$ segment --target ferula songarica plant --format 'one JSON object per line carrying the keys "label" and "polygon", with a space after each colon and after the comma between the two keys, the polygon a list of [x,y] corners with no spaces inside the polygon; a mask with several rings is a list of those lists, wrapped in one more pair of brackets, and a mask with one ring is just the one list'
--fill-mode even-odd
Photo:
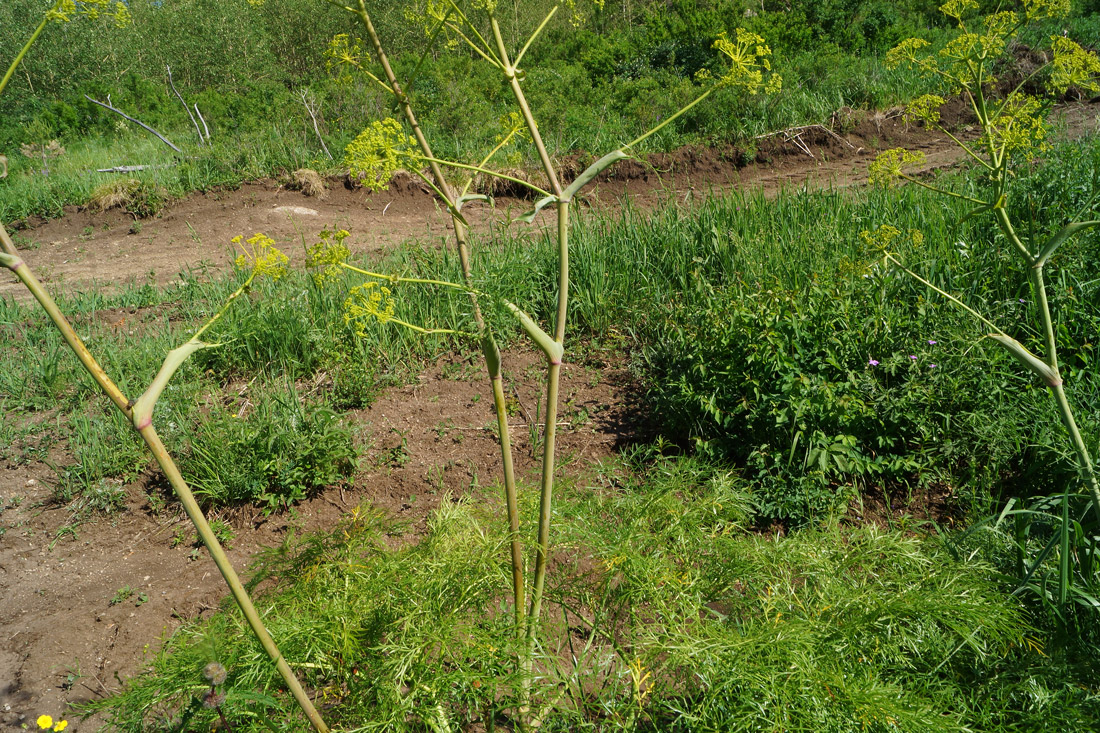
{"label": "ferula songarica plant", "polygon": [[[227,300],[216,314],[185,343],[168,354],[163,365],[144,393],[135,399],[127,398],[88,349],[53,299],[35,275],[4,227],[0,223],[0,264],[12,272],[30,292],[58,330],[83,367],[114,404],[131,422],[144,441],[172,487],[213,559],[252,630],[315,730],[324,732],[328,730],[309,697],[272,639],[216,536],[153,424],[153,407],[178,367],[192,354],[211,345],[200,340],[201,336],[218,321],[235,300],[259,277],[279,278],[285,271],[287,258],[275,248],[273,240],[260,233],[246,240],[238,236],[233,242],[242,249],[236,265],[247,273],[244,282]],[[87,0],[77,3],[72,0],[55,0],[0,80],[1,94],[35,42],[50,25],[80,19],[112,26],[124,26],[131,22],[129,7],[118,0]]]}
{"label": "ferula songarica plant", "polygon": [[[630,156],[632,150],[723,87],[745,96],[778,92],[783,81],[771,66],[771,49],[761,36],[738,28],[732,37],[720,36],[712,46],[722,60],[720,73],[702,72],[695,77],[700,89],[695,99],[648,131],[604,155],[572,181],[563,181],[545,144],[527,98],[522,59],[560,11],[574,24],[603,1],[566,0],[546,4],[541,21],[529,28],[525,40],[513,46],[504,39],[497,3],[492,0],[418,0],[407,7],[405,19],[423,29],[427,54],[437,47],[462,48],[498,71],[511,94],[515,107],[503,116],[495,146],[476,161],[446,161],[435,156],[427,135],[419,124],[408,88],[412,80],[398,80],[365,0],[327,0],[356,16],[367,40],[361,43],[348,34],[335,36],[325,56],[328,70],[338,82],[351,82],[359,74],[371,85],[385,89],[401,112],[402,121],[390,118],[374,121],[347,146],[345,160],[351,175],[369,189],[382,190],[399,168],[421,177],[450,211],[464,280],[458,283],[394,276],[353,267],[346,262],[347,249],[329,233],[309,251],[318,281],[332,283],[333,267],[344,267],[372,279],[349,292],[345,307],[346,320],[360,330],[370,323],[394,324],[422,333],[446,333],[478,341],[482,348],[494,398],[504,471],[503,482],[511,538],[512,601],[516,632],[526,643],[527,654],[517,662],[529,686],[533,682],[532,663],[538,644],[550,545],[550,527],[555,480],[555,446],[559,387],[569,306],[569,249],[572,201],[580,191],[611,165]],[[476,175],[495,177],[528,188],[537,198],[532,210],[520,220],[531,222],[544,208],[556,211],[553,240],[558,254],[558,273],[554,293],[557,305],[552,325],[546,331],[521,306],[473,288],[467,224],[462,208],[473,200],[490,202],[486,196],[469,193]],[[481,311],[481,301],[495,301],[516,319],[546,359],[542,468],[538,525],[531,573],[520,532],[518,502],[501,369],[501,356],[490,324]],[[471,323],[435,327],[403,320],[392,288],[401,284],[416,284],[463,291],[471,298]],[[543,179],[538,184],[501,171],[502,156],[523,145],[539,162]],[[521,702],[519,719],[533,725],[540,717]]]}
{"label": "ferula songarica plant", "polygon": [[[904,120],[938,130],[958,144],[986,184],[979,194],[965,194],[947,190],[910,172],[925,160],[920,152],[897,149],[884,152],[870,165],[870,183],[889,187],[903,180],[964,201],[974,207],[966,218],[989,220],[1027,275],[1032,296],[1029,302],[1042,345],[1036,354],[988,318],[904,266],[895,246],[901,243],[887,228],[864,233],[865,240],[876,245],[885,261],[911,275],[975,316],[989,331],[989,336],[1050,390],[1071,443],[1080,475],[1095,513],[1100,518],[1100,483],[1090,451],[1075,419],[1059,363],[1057,325],[1051,311],[1044,269],[1060,248],[1078,234],[1100,224],[1085,207],[1074,219],[1062,222],[1058,230],[1042,231],[1032,219],[1021,220],[1012,205],[1016,172],[1048,148],[1046,117],[1052,102],[1029,91],[1041,87],[1061,96],[1071,88],[1093,93],[1100,91],[1100,58],[1062,34],[1051,36],[1047,61],[1012,78],[1002,78],[1021,30],[1040,21],[1063,18],[1070,12],[1069,0],[1031,0],[1000,4],[998,13],[982,14],[977,0],[949,0],[940,8],[956,29],[948,41],[938,50],[922,39],[906,39],[886,55],[889,66],[909,65],[918,68],[929,82],[928,92],[907,104]],[[940,111],[949,96],[961,97],[977,123],[977,137],[958,136],[943,124]]]}

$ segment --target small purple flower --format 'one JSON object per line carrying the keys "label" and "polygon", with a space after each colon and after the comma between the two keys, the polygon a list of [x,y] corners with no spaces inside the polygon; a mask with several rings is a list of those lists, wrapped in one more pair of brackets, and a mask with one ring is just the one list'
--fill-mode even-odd
{"label": "small purple flower", "polygon": [[915,355],[910,355],[909,357],[910,359],[915,361],[918,357]]}
{"label": "small purple flower", "polygon": [[936,345],[937,343],[937,341],[932,339],[930,339],[926,342],[930,345]]}
{"label": "small purple flower", "polygon": [[870,359],[868,363],[869,366],[878,366],[880,362],[879,361],[874,359]]}
{"label": "small purple flower", "polygon": [[936,368],[937,365],[936,364],[932,364],[931,363],[930,368]]}
{"label": "small purple flower", "polygon": [[1026,303],[1027,302],[1026,300],[1021,298],[1018,302],[1022,304]]}

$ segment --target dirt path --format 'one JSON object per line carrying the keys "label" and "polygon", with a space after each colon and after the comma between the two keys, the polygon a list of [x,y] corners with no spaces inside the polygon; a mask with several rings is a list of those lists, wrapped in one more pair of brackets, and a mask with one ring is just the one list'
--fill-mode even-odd
{"label": "dirt path", "polygon": [[[182,622],[211,612],[225,595],[224,586],[208,556],[195,545],[194,535],[153,472],[127,488],[127,509],[71,529],[70,509],[50,503],[55,466],[72,462],[56,445],[42,461],[0,463],[0,730],[18,730],[41,714],[64,715],[67,704],[87,701],[119,689]],[[295,226],[308,234],[334,224],[351,230],[357,251],[377,251],[409,238],[441,237],[449,229],[449,218],[418,183],[406,179],[387,192],[372,194],[335,184],[324,201],[259,181],[230,192],[193,195],[138,227],[124,215],[80,212],[18,232],[30,264],[56,288],[79,288],[144,280],[171,281],[180,270],[204,261],[221,268],[229,263],[228,239],[262,230],[285,244],[288,254],[301,258]],[[279,543],[289,529],[322,529],[363,500],[410,521],[397,543],[416,538],[429,511],[447,496],[475,495],[498,500],[490,491],[499,472],[489,401],[483,397],[483,370],[476,360],[452,359],[424,373],[418,383],[389,393],[368,409],[354,415],[374,439],[352,488],[331,491],[302,505],[293,516],[225,515],[237,532],[229,556],[242,571],[259,548]],[[894,113],[859,120],[839,120],[844,137],[816,127],[759,142],[759,162],[743,165],[741,151],[692,149],[654,158],[652,168],[628,161],[601,178],[589,200],[593,206],[614,207],[625,194],[645,207],[670,198],[687,202],[714,189],[755,188],[770,192],[807,185],[848,186],[865,181],[867,163],[878,149],[903,145],[926,153],[929,170],[959,163],[957,148],[919,128],[908,129]],[[589,352],[565,367],[561,451],[566,470],[580,472],[613,455],[622,442],[634,440],[643,420],[628,372],[606,354]],[[537,360],[529,353],[509,356],[509,383],[516,399],[515,436],[521,472],[536,470],[529,428],[541,386]],[[1096,129],[1099,108],[1076,104],[1059,110],[1065,135],[1074,137]],[[471,214],[475,227],[485,227],[491,218],[528,208],[526,201],[501,196],[496,213],[481,209]],[[9,278],[0,284],[0,297],[23,297]],[[103,720],[71,724],[70,731],[94,731]]]}
{"label": "dirt path", "polygon": [[[396,181],[389,191],[374,193],[348,187],[341,181],[329,181],[328,196],[322,199],[283,189],[272,181],[249,182],[237,190],[195,194],[171,206],[158,217],[138,222],[120,212],[97,213],[74,210],[65,217],[17,231],[26,259],[41,277],[55,287],[84,288],[152,279],[162,284],[173,280],[180,271],[205,263],[219,269],[231,262],[229,240],[238,234],[267,233],[296,261],[301,261],[300,231],[310,238],[325,226],[337,225],[352,232],[351,245],[358,252],[379,251],[411,238],[430,240],[448,234],[451,219],[419,180],[407,176]],[[838,112],[835,125],[842,135],[816,126],[759,140],[755,162],[745,163],[745,153],[738,149],[688,148],[673,154],[652,156],[651,165],[626,160],[607,172],[590,191],[587,201],[595,206],[614,207],[624,194],[643,206],[673,199],[682,201],[731,188],[761,190],[768,193],[805,186],[847,186],[864,182],[868,163],[880,149],[903,146],[926,154],[925,170],[941,169],[960,163],[964,155],[945,136],[904,124],[898,111],[869,115]],[[1072,139],[1096,128],[1100,107],[1078,104],[1060,107],[1054,117],[1061,135]],[[531,203],[504,195],[497,198],[496,209],[474,204],[466,212],[476,229],[529,210]],[[0,297],[27,297],[19,284],[9,277],[0,283]],[[566,179],[576,172],[574,163],[563,164]],[[948,110],[944,117],[960,119],[961,110]],[[960,134],[966,134],[965,124],[959,122]]]}

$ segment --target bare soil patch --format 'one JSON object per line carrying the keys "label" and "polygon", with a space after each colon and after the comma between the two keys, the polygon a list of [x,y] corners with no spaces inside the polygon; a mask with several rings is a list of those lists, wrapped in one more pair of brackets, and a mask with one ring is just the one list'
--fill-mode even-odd
{"label": "bare soil patch", "polygon": [[[205,552],[194,545],[194,531],[172,503],[161,505],[166,490],[152,471],[127,489],[127,509],[69,529],[70,511],[49,499],[65,452],[55,447],[47,459],[0,466],[0,729],[31,725],[39,714],[63,715],[68,704],[88,701],[118,689],[180,624],[213,611],[226,595],[223,582]],[[189,266],[227,267],[230,237],[262,231],[275,238],[300,263],[299,232],[312,236],[325,225],[347,228],[354,252],[380,251],[412,237],[443,242],[450,228],[449,215],[414,178],[401,178],[387,192],[371,193],[329,179],[324,200],[264,180],[234,190],[194,194],[136,227],[133,217],[117,212],[72,211],[61,220],[23,223],[19,232],[29,264],[54,288],[110,287],[133,281],[169,282]],[[427,514],[443,500],[469,495],[496,502],[500,466],[491,401],[479,359],[459,356],[441,360],[414,384],[387,392],[369,408],[350,414],[368,440],[362,470],[351,487],[327,491],[286,514],[267,517],[249,511],[225,512],[236,533],[229,557],[242,570],[260,548],[279,543],[292,527],[300,532],[331,527],[344,512],[366,500],[407,521],[392,541],[406,543],[422,534]],[[761,138],[751,153],[735,148],[689,148],[642,162],[627,161],[602,175],[585,200],[589,206],[615,208],[625,196],[642,207],[670,200],[688,202],[718,190],[755,188],[767,193],[806,186],[849,186],[865,181],[867,164],[880,149],[903,146],[925,152],[927,170],[957,165],[962,159],[955,145],[920,127],[905,125],[897,110],[872,115],[840,111],[830,128],[811,126]],[[638,408],[637,388],[623,364],[596,352],[565,366],[560,414],[559,472],[578,475],[614,454],[624,443],[646,438],[645,416]],[[531,481],[538,466],[541,368],[535,353],[509,353],[506,364],[518,472]],[[1079,103],[1060,108],[1056,120],[1070,139],[1095,129],[1099,108]],[[495,211],[472,206],[468,212],[476,229],[530,208],[529,202],[503,190]],[[119,310],[98,314],[121,329],[141,331],[141,314]],[[899,505],[870,497],[866,516],[897,516]],[[11,277],[0,284],[0,297],[26,297]],[[962,110],[952,110],[959,134],[969,134]],[[562,162],[567,176],[587,164],[579,158]],[[944,492],[932,488],[926,502],[933,513]],[[101,721],[92,719],[69,730],[94,730]]]}
{"label": "bare soil patch", "polygon": [[[72,210],[60,220],[17,222],[15,227],[25,247],[25,258],[44,281],[58,287],[85,288],[131,282],[169,283],[182,271],[204,264],[223,269],[232,261],[230,238],[262,231],[275,239],[295,263],[302,261],[301,235],[310,240],[322,227],[335,225],[353,232],[348,243],[356,253],[380,251],[411,238],[443,242],[450,229],[450,217],[420,180],[404,173],[395,180],[388,191],[372,193],[339,179],[328,180],[326,198],[312,197],[269,180],[246,183],[238,189],[197,193],[171,205],[160,216],[138,222],[130,215],[117,211]],[[731,147],[690,147],[671,153],[650,156],[647,161],[625,160],[602,174],[583,199],[590,206],[616,208],[626,196],[637,206],[651,206],[671,199],[686,202],[728,189],[754,189],[769,193],[808,186],[850,186],[865,182],[867,164],[882,149],[903,146],[926,154],[925,172],[962,163],[964,154],[942,134],[903,122],[900,109],[871,113],[841,109],[829,125],[798,128],[760,138],[754,151]],[[475,229],[485,230],[491,222],[509,221],[531,208],[515,187],[497,191],[496,208],[472,203],[465,211]],[[1078,103],[1060,106],[1053,117],[1060,136],[1070,140],[1096,129],[1100,106]],[[965,137],[971,133],[965,109],[955,101],[944,110],[944,121]],[[590,160],[576,156],[561,162],[566,180],[583,169]],[[0,297],[26,297],[19,283],[11,279],[0,282]]]}

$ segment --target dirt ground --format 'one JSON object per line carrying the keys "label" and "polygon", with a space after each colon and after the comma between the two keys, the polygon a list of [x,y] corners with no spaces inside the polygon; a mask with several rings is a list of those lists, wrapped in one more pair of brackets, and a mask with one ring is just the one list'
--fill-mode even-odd
{"label": "dirt ground", "polygon": [[[67,705],[89,701],[117,690],[182,622],[209,614],[227,593],[209,556],[194,544],[194,533],[152,471],[127,488],[127,509],[81,524],[70,533],[71,509],[50,502],[57,467],[72,461],[58,445],[43,460],[25,465],[0,464],[0,731],[32,727],[38,715],[66,716]],[[233,190],[192,195],[137,227],[125,214],[75,211],[54,222],[23,222],[16,230],[28,261],[55,289],[109,287],[128,281],[171,282],[181,270],[205,261],[217,268],[229,265],[229,238],[263,231],[285,245],[328,224],[350,229],[354,249],[367,252],[385,249],[410,238],[444,241],[450,218],[414,178],[398,180],[390,191],[372,194],[332,180],[327,198],[311,198],[264,180]],[[352,414],[370,437],[361,470],[351,487],[330,490],[287,514],[271,516],[241,511],[223,516],[236,530],[229,554],[237,569],[244,570],[257,549],[280,542],[290,528],[305,530],[330,528],[344,512],[366,500],[407,521],[395,542],[412,541],[422,533],[425,516],[445,498],[470,494],[493,498],[501,461],[492,430],[493,413],[480,362],[452,356],[424,372],[417,383],[385,393],[372,407]],[[602,176],[587,198],[588,206],[615,208],[625,196],[641,207],[673,200],[686,206],[716,190],[755,188],[767,192],[811,186],[848,186],[864,182],[868,162],[883,148],[904,146],[925,152],[927,170],[957,165],[961,156],[952,143],[919,127],[906,127],[897,111],[868,115],[839,111],[833,128],[805,128],[759,140],[755,161],[736,149],[687,149],[642,163],[628,160]],[[564,367],[559,460],[564,472],[581,472],[648,434],[635,383],[620,360],[587,346]],[[538,469],[532,442],[542,371],[535,353],[506,354],[518,470],[530,476]],[[1072,138],[1096,129],[1100,106],[1067,105],[1057,111],[1062,135]],[[527,209],[530,202],[500,195],[495,209],[470,210],[475,229]],[[13,277],[0,282],[0,297],[24,298]],[[97,730],[102,719],[70,723],[69,731]],[[285,251],[301,260],[301,246],[287,246]],[[576,161],[563,162],[563,173],[575,172]],[[960,116],[960,135],[968,132]]]}

